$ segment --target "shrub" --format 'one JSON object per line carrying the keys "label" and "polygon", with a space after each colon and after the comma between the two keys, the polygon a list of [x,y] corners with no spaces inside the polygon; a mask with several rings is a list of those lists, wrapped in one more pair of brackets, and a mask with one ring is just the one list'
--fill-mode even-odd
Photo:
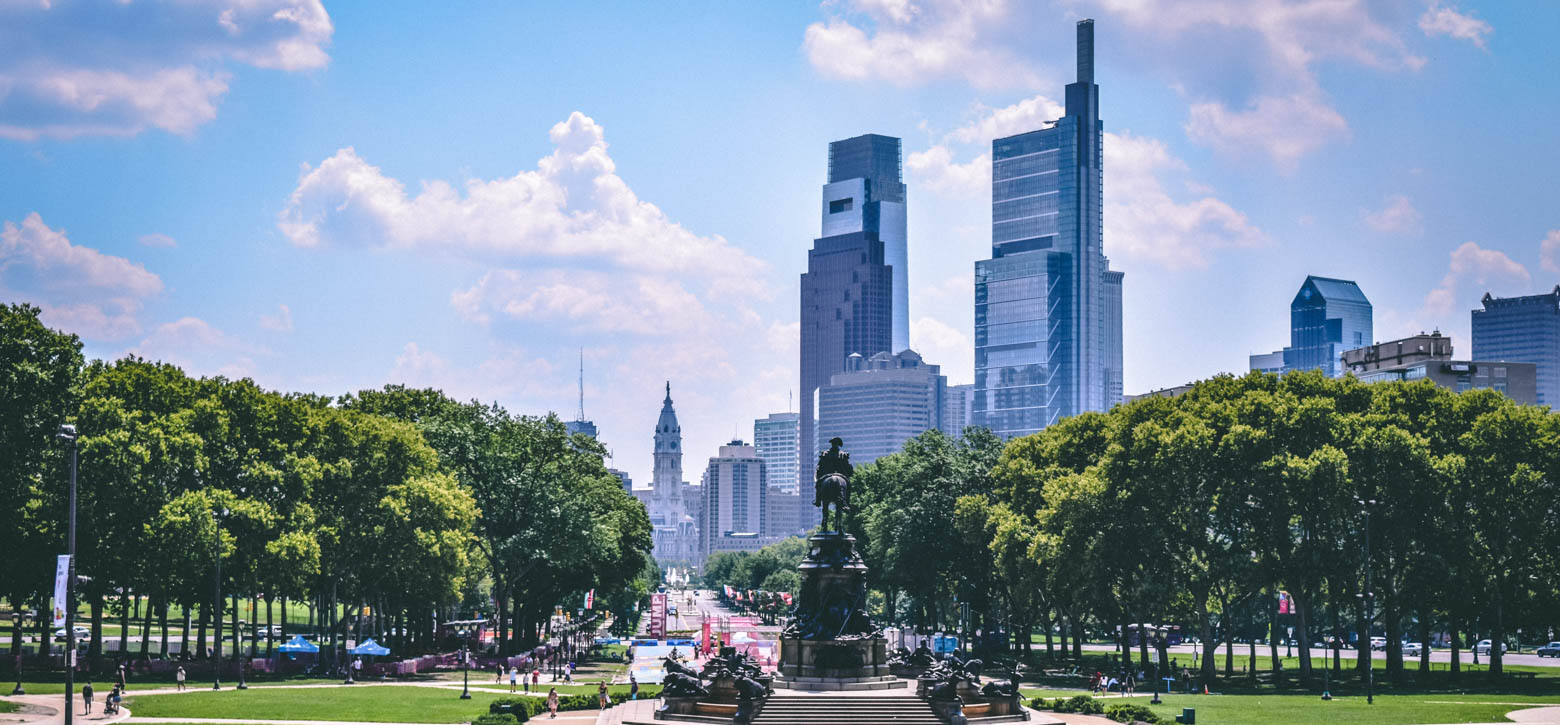
{"label": "shrub", "polygon": [[1072,713],[1090,715],[1102,714],[1104,710],[1102,704],[1091,697],[1086,695],[1078,695],[1066,700],[1058,699],[1054,707],[1055,711],[1059,713]]}
{"label": "shrub", "polygon": [[[488,715],[484,715],[473,721],[473,725],[517,725],[547,711],[545,696],[523,696],[496,699],[490,703]],[[560,694],[559,703],[559,712],[596,709],[598,705],[597,694]],[[630,696],[626,693],[609,693],[609,706],[616,706],[627,701]],[[641,687],[640,695],[642,699],[653,699],[660,690],[659,686]],[[488,718],[506,718],[511,720],[488,720]]]}
{"label": "shrub", "polygon": [[519,719],[513,714],[508,713],[500,714],[496,714],[488,713],[480,716],[472,721],[472,725],[519,725]]}
{"label": "shrub", "polygon": [[1116,722],[1124,723],[1143,722],[1155,725],[1163,721],[1146,706],[1135,704],[1117,704],[1107,708],[1105,714],[1107,718]]}

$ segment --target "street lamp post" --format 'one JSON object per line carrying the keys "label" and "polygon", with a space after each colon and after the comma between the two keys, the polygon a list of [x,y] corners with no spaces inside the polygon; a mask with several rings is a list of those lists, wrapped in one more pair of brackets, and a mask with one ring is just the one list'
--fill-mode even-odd
{"label": "street lamp post", "polygon": [[[1159,627],[1153,627],[1152,633],[1156,650],[1160,650],[1161,657],[1156,657],[1153,663],[1153,697],[1150,704],[1161,704],[1161,700],[1159,696],[1160,678],[1160,669],[1159,660],[1162,656],[1162,651],[1163,641],[1162,637],[1163,629]],[[1150,636],[1149,632],[1142,632],[1143,636]]]}
{"label": "street lamp post", "polygon": [[1294,626],[1287,626],[1286,651],[1286,658],[1292,656],[1294,640],[1293,642],[1293,636]]}
{"label": "street lamp post", "polygon": [[22,684],[22,664],[23,658],[22,649],[19,641],[23,618],[20,611],[13,611],[12,617],[13,627],[13,647],[16,651],[15,655],[16,685],[11,695],[16,696],[26,694]]}
{"label": "street lamp post", "polygon": [[245,679],[245,672],[247,661],[246,653],[244,652],[243,633],[246,622],[244,619],[239,619],[234,632],[235,646],[235,659],[238,665],[238,675],[239,681],[235,689],[244,690],[248,689]]}
{"label": "street lamp post", "polygon": [[467,700],[472,698],[469,693],[469,666],[470,662],[469,651],[469,635],[463,639],[462,645],[463,685],[463,692],[459,699]]}
{"label": "street lamp post", "polygon": [[1364,538],[1364,576],[1365,582],[1364,591],[1361,596],[1364,606],[1367,625],[1366,630],[1366,641],[1361,643],[1366,648],[1363,653],[1366,662],[1365,677],[1367,704],[1373,704],[1374,655],[1369,640],[1370,625],[1374,619],[1374,595],[1372,589],[1371,547],[1370,528],[1372,509],[1377,502],[1376,500],[1356,499],[1363,508],[1365,513]]}
{"label": "street lamp post", "polygon": [[220,690],[220,665],[222,660],[223,628],[222,598],[221,587],[221,518],[227,515],[227,510],[223,509],[219,512],[213,510],[213,520],[217,527],[214,576],[214,596],[213,601],[214,607],[213,618],[215,625],[215,642],[213,662],[213,690]]}
{"label": "street lamp post", "polygon": [[57,438],[69,441],[71,448],[68,495],[67,551],[68,555],[65,610],[65,630],[66,656],[64,725],[73,725],[74,671],[77,655],[74,631],[75,621],[75,577],[77,482],[78,436],[75,426],[63,423],[58,429]]}

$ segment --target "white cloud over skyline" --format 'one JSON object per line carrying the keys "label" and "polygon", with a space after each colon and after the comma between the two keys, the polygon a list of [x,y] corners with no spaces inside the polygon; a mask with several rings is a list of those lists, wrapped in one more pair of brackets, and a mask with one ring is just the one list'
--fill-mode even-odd
{"label": "white cloud over skyline", "polygon": [[164,288],[161,278],[138,263],[71,242],[65,229],[50,228],[37,212],[26,216],[20,224],[7,220],[0,229],[0,293],[35,303],[41,308],[45,322],[90,339],[120,340],[138,333],[141,329],[138,316],[146,300],[161,294]]}
{"label": "white cloud over skyline", "polygon": [[1385,199],[1385,206],[1376,210],[1361,209],[1361,217],[1366,226],[1379,233],[1406,236],[1415,236],[1423,232],[1423,216],[1406,195],[1396,194]]}

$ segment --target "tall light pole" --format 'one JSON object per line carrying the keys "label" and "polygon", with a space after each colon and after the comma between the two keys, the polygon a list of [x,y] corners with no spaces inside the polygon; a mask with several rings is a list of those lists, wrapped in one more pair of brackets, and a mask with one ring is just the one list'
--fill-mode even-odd
{"label": "tall light pole", "polygon": [[1361,596],[1364,605],[1366,624],[1366,640],[1361,643],[1365,648],[1363,652],[1366,664],[1365,677],[1367,704],[1373,704],[1374,651],[1370,644],[1370,631],[1374,618],[1372,580],[1370,527],[1372,508],[1377,504],[1376,500],[1356,499],[1365,511],[1364,540],[1364,591]]}
{"label": "tall light pole", "polygon": [[74,671],[77,656],[74,632],[75,620],[75,570],[77,487],[78,434],[74,425],[63,424],[58,427],[57,438],[70,442],[71,452],[69,475],[68,501],[67,552],[68,556],[65,610],[65,630],[66,656],[64,725],[73,725]]}
{"label": "tall light pole", "polygon": [[236,689],[243,690],[248,689],[245,680],[245,667],[247,663],[247,654],[244,650],[243,633],[246,620],[240,618],[234,631],[235,647],[235,659],[238,665],[238,675],[239,681]]}
{"label": "tall light pole", "polygon": [[469,652],[469,644],[470,640],[468,632],[468,636],[463,638],[462,654],[463,674],[463,692],[459,699],[471,699],[469,692],[469,665],[470,661]]}
{"label": "tall light pole", "polygon": [[215,625],[215,645],[213,661],[213,690],[220,690],[220,666],[222,659],[223,627],[222,616],[221,569],[221,518],[227,516],[228,512],[225,508],[220,511],[213,511],[213,520],[216,527],[216,541],[214,579],[213,618]]}

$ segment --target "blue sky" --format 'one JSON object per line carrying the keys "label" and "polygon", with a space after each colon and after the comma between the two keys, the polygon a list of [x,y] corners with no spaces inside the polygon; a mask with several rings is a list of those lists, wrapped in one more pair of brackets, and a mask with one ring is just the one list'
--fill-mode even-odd
{"label": "blue sky", "polygon": [[193,373],[252,377],[270,388],[336,393],[393,382],[434,386],[527,413],[574,413],[577,354],[585,352],[586,408],[621,467],[646,484],[662,382],[670,379],[684,430],[689,480],[732,434],[748,440],[753,418],[784,409],[796,384],[797,279],[814,236],[828,141],[870,132],[903,137],[909,199],[912,344],[956,383],[971,381],[972,265],[989,250],[989,141],[1049,121],[1073,72],[1073,21],[1093,16],[1106,138],[1106,252],[1125,277],[1126,390],[1133,393],[1245,368],[1246,356],[1287,344],[1287,303],[1307,273],[1356,279],[1375,305],[1378,340],[1440,327],[1467,353],[1468,312],[1483,293],[1528,294],[1560,284],[1560,50],[1560,3],[1148,0],[959,3],[940,0],[833,0],[816,3],[317,3],[310,0],[181,3],[52,1],[0,4],[0,300],[38,303],[50,323],[82,335],[91,356],[143,355],[177,362]]}

